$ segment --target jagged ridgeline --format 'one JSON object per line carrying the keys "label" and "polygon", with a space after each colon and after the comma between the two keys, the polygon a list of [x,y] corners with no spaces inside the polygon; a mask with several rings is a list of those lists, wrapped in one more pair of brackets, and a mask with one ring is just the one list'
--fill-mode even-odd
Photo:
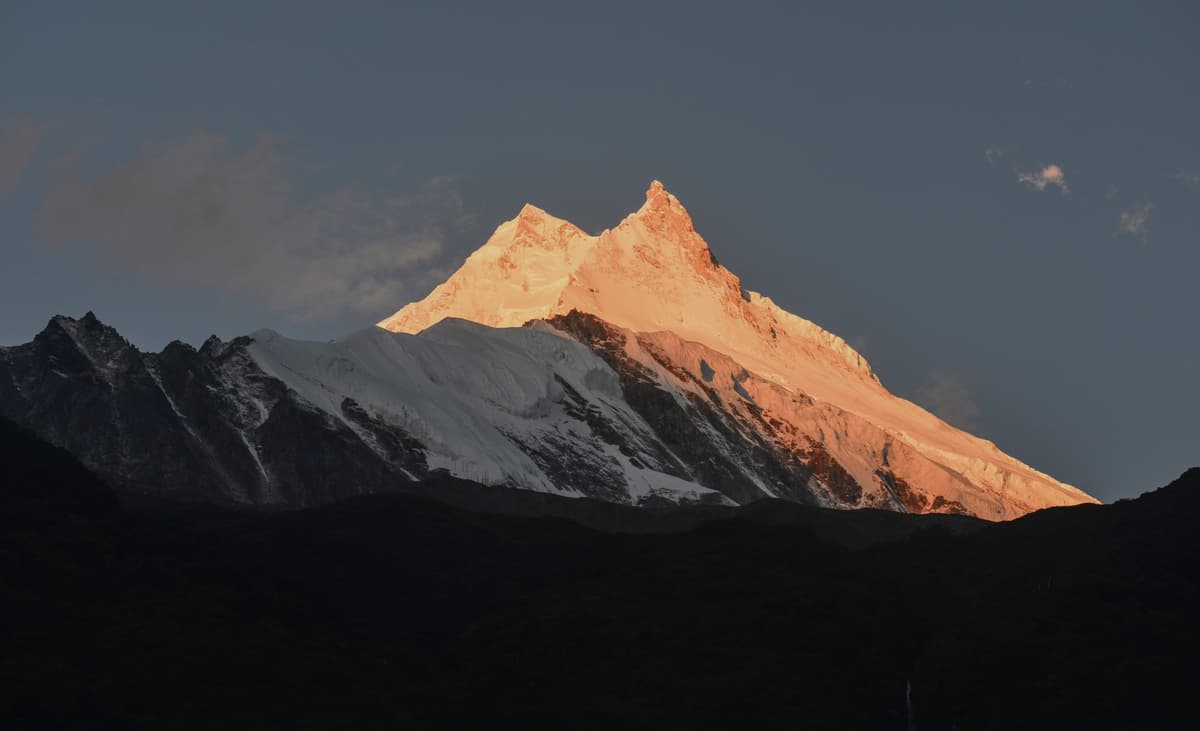
{"label": "jagged ridgeline", "polygon": [[124,495],[268,505],[313,505],[447,475],[489,485],[648,506],[676,504],[735,505],[772,497],[828,507],[954,513],[1004,520],[1047,506],[1094,502],[1087,494],[1053,479],[886,391],[865,360],[840,338],[749,291],[715,259],[680,202],[655,181],[641,209],[595,237],[530,205],[496,231],[443,285],[376,326],[329,343],[302,342],[265,330],[226,343],[212,338],[199,349],[175,342],[158,354],[142,353],[90,314],[78,320],[58,316],[29,344],[0,350],[0,413],[75,454]]}

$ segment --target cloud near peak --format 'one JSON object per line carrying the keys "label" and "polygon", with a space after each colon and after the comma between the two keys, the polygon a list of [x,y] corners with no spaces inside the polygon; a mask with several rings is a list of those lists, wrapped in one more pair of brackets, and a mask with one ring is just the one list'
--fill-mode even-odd
{"label": "cloud near peak", "polygon": [[940,418],[956,427],[975,433],[980,431],[979,417],[980,411],[965,383],[959,375],[935,368],[928,373],[925,383],[919,388],[915,395],[915,400]]}
{"label": "cloud near peak", "polygon": [[126,261],[158,282],[213,285],[248,296],[300,319],[335,317],[347,311],[373,313],[397,307],[406,297],[406,285],[423,284],[421,267],[441,254],[446,231],[463,221],[462,201],[446,179],[431,180],[417,195],[372,196],[348,186],[305,200],[294,195],[284,160],[273,138],[265,134],[243,150],[235,150],[223,135],[201,131],[165,144],[144,146],[135,158],[114,166],[95,178],[77,177],[59,183],[46,194],[37,221],[37,235],[45,245],[96,245],[106,257]]}

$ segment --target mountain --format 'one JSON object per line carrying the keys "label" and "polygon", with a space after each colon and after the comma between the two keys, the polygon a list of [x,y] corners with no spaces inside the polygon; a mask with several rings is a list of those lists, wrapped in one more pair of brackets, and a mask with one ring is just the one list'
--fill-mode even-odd
{"label": "mountain", "polygon": [[265,330],[225,342],[212,337],[198,349],[176,341],[159,353],[142,353],[90,313],[80,319],[56,316],[30,344],[0,349],[0,414],[77,456],[127,500],[178,500],[273,506],[310,506],[368,493],[404,491],[442,478],[648,507],[678,505],[732,506],[772,498],[819,506],[960,514],[1003,520],[1045,507],[1093,501],[1085,493],[1050,478],[886,391],[864,360],[839,338],[742,288],[738,279],[716,261],[678,200],[655,182],[641,209],[596,237],[528,205],[423,301],[410,305],[382,323],[331,342],[302,342]]}
{"label": "mountain", "polygon": [[0,414],[70,452],[98,474],[127,502],[152,499],[253,504],[308,504],[360,494],[363,484],[380,483],[387,478],[374,456],[355,435],[297,397],[286,385],[263,374],[246,351],[248,337],[224,344],[213,337],[198,350],[176,341],[157,354],[143,354],[90,312],[82,318],[55,317],[29,344],[0,349]]}
{"label": "mountain", "polygon": [[[667,391],[687,410],[720,412],[721,418],[692,421],[725,422],[714,429],[739,433],[730,461],[747,452],[771,453],[761,461],[782,466],[782,470],[739,464],[727,476],[745,485],[740,493],[712,473],[694,476],[741,501],[764,495],[814,499],[825,504],[889,506],[909,510],[955,510],[991,518],[1007,518],[1043,507],[1093,501],[1086,493],[1057,481],[1002,453],[995,445],[956,429],[914,404],[887,392],[864,359],[839,337],[778,307],[771,299],[743,288],[739,279],[717,261],[679,200],[654,180],[640,209],[595,237],[529,204],[502,226],[449,279],[422,301],[408,305],[378,324],[394,332],[417,333],[447,318],[461,318],[494,327],[516,327],[539,319],[591,346],[620,374],[627,394],[640,383]],[[806,469],[816,477],[815,485],[798,478]],[[787,465],[796,457],[805,467]]]}

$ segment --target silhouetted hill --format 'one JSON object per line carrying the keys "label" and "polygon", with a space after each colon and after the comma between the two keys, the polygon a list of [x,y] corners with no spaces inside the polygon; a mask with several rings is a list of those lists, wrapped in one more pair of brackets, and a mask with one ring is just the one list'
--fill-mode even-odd
{"label": "silhouetted hill", "polygon": [[[419,496],[462,510],[515,517],[561,518],[598,531],[624,533],[680,533],[713,521],[734,519],[773,525],[787,525],[811,532],[814,536],[848,548],[861,548],[881,542],[899,540],[918,531],[937,527],[955,533],[965,533],[977,530],[990,523],[974,517],[949,514],[910,514],[877,509],[843,510],[815,507],[777,499],[760,500],[745,506],[679,506],[667,503],[656,507],[632,507],[589,498],[570,498],[530,490],[502,489],[444,475],[437,475],[417,482],[393,484],[389,495]],[[348,499],[347,503],[364,505],[385,504],[389,496],[376,494]]]}
{"label": "silhouetted hill", "polygon": [[1194,663],[1200,644],[1195,624],[1200,608],[1200,535],[1194,529],[1200,495],[1200,469],[1190,469],[1167,487],[1113,505],[1044,510],[1010,523],[997,524],[958,541],[910,542],[904,560],[933,573],[929,583],[914,580],[914,589],[922,591],[938,586],[926,606],[943,608],[950,620],[927,628],[932,637],[915,665],[923,728],[1010,728],[1036,726],[1047,728],[1191,728],[1197,722],[1188,699],[1200,674]]}
{"label": "silhouetted hill", "polygon": [[[418,495],[373,496],[304,511],[265,514],[204,508],[144,511],[46,523],[12,521],[0,541],[8,623],[0,647],[0,722],[11,728],[380,728],[445,726],[902,728],[1191,728],[1200,587],[1194,519],[1200,471],[1194,469],[1167,488],[1115,505],[1055,509],[958,535],[944,526],[925,526],[902,539],[853,550],[823,536],[829,516],[801,511],[803,521],[762,504],[771,519],[749,514],[672,527],[672,532],[599,532],[560,517],[525,517],[464,510]],[[542,516],[564,507],[538,499],[519,509]],[[870,524],[875,514],[837,513],[837,520]]]}
{"label": "silhouetted hill", "polygon": [[82,465],[68,452],[45,442],[29,431],[0,417],[0,469],[5,477],[5,485],[0,491],[0,510],[11,516],[15,513],[69,513],[91,515],[117,510],[116,497],[105,483]]}

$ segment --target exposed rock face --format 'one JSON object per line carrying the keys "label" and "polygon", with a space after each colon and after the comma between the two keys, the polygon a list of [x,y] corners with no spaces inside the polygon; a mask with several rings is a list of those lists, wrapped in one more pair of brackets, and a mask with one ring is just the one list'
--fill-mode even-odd
{"label": "exposed rock face", "polygon": [[726,356],[668,333],[633,333],[577,311],[547,321],[549,325],[589,345],[619,374],[627,401],[648,422],[669,448],[687,464],[693,480],[719,490],[740,504],[768,496],[838,508],[871,507],[918,513],[937,512],[969,514],[993,518],[1012,516],[1034,509],[1001,492],[990,492],[929,459],[860,416],[755,376]]}
{"label": "exposed rock face", "polygon": [[175,341],[158,354],[141,353],[90,313],[79,320],[58,316],[29,344],[0,350],[0,412],[55,444],[64,447],[111,484],[126,499],[145,497],[228,503],[312,505],[385,487],[399,464],[420,473],[420,452],[393,429],[395,443],[391,460],[378,458],[346,425],[299,398],[286,384],[265,374],[247,354],[248,337],[224,343],[212,337],[199,350]]}

